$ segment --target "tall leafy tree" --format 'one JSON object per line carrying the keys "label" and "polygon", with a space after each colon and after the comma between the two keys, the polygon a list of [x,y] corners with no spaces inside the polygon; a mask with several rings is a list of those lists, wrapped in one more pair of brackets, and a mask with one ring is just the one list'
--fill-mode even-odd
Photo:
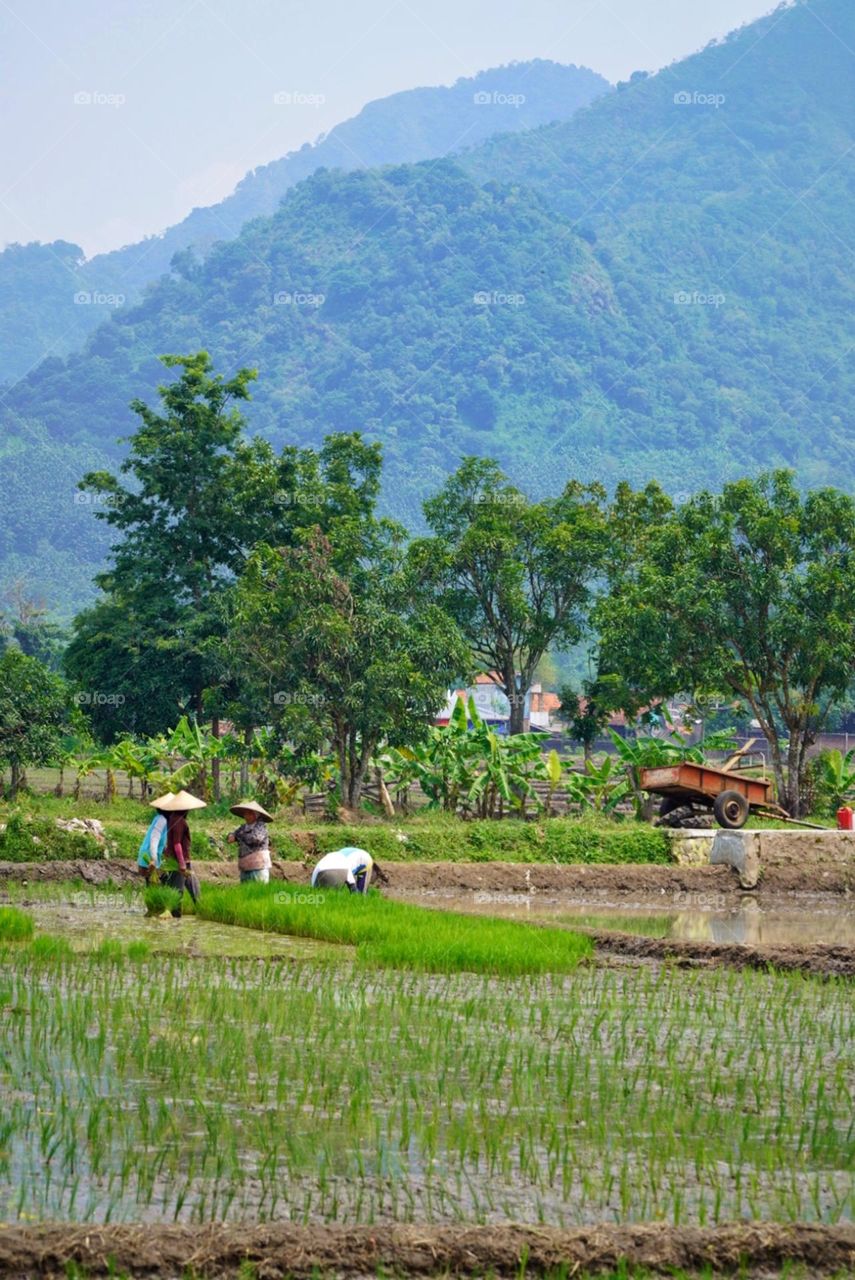
{"label": "tall leafy tree", "polygon": [[335,529],[344,548],[365,504],[373,504],[380,483],[380,448],[362,443],[356,434],[330,438],[321,450],[287,448],[277,455],[264,440],[247,441],[239,405],[248,398],[255,372],[244,367],[228,380],[215,372],[205,351],[188,356],[163,356],[165,366],[178,372],[176,380],[159,388],[160,404],[156,409],[138,400],[131,404],[140,421],[119,477],[106,472],[88,473],[80,486],[97,498],[98,516],[116,531],[111,567],[97,579],[105,595],[77,618],[65,668],[84,690],[99,690],[99,702],[92,703],[93,725],[108,740],[126,732],[152,733],[174,726],[182,712],[201,715],[206,706],[214,718],[229,701],[228,672],[224,671],[222,647],[228,628],[229,590],[243,569],[250,550],[261,538],[275,545],[291,545],[305,528],[316,524]]}
{"label": "tall leafy tree", "polygon": [[363,537],[367,552],[355,558],[351,546],[341,549],[317,527],[300,546],[289,548],[258,547],[241,581],[233,644],[242,655],[242,667],[255,688],[266,683],[271,720],[293,741],[318,744],[328,740],[338,760],[343,803],[355,808],[359,803],[369,764],[381,744],[404,745],[420,739],[444,701],[449,683],[466,670],[470,656],[454,622],[438,606],[418,595],[392,532],[368,520]]}
{"label": "tall leafy tree", "polygon": [[456,619],[478,664],[495,673],[511,706],[510,732],[521,733],[525,726],[525,702],[539,662],[551,647],[567,648],[578,642],[584,632],[596,577],[604,562],[608,543],[603,507],[606,492],[598,485],[567,484],[559,497],[533,503],[509,483],[494,460],[469,457],[423,509],[433,536],[413,543],[410,562],[438,603]]}
{"label": "tall leafy tree", "polygon": [[69,688],[61,677],[50,671],[35,658],[24,653],[18,647],[9,647],[0,658],[0,765],[10,768],[11,778],[10,791],[13,798],[19,790],[26,767],[50,764],[62,751],[63,738],[81,718],[75,709]]}
{"label": "tall leafy tree", "polygon": [[653,486],[641,497],[625,488],[618,493],[613,528],[621,534],[611,565],[610,592],[598,610],[604,670],[612,670],[633,686],[640,701],[709,687],[728,691],[748,705],[768,739],[780,800],[792,816],[800,814],[806,757],[838,699],[845,697],[855,663],[855,500],[839,491],[824,488],[801,495],[790,472],[778,471],[727,485],[719,495],[703,492],[675,510]]}

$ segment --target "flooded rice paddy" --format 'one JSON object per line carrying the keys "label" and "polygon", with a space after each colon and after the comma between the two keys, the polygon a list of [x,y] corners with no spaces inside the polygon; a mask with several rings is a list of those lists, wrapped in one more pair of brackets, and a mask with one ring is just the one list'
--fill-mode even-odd
{"label": "flooded rice paddy", "polygon": [[801,901],[790,898],[761,898],[746,895],[735,902],[725,894],[676,892],[653,895],[615,895],[574,900],[572,895],[562,894],[479,891],[454,892],[421,890],[397,895],[403,899],[439,909],[495,915],[511,919],[565,924],[580,929],[617,931],[656,938],[727,945],[766,946],[842,945],[855,948],[855,898],[841,895],[801,895]]}
{"label": "flooded rice paddy", "polygon": [[[852,983],[790,975],[650,966],[621,969],[584,968],[566,977],[518,979],[364,971],[350,951],[200,921],[146,920],[137,892],[96,893],[52,887],[29,904],[40,931],[71,939],[73,954],[48,961],[13,943],[0,950],[0,1221],[224,1221],[501,1223],[509,1220],[570,1226],[602,1221],[709,1225],[748,1218],[831,1223],[852,1218],[855,1146],[855,1003]],[[145,960],[98,958],[93,950],[104,937],[152,944]],[[674,912],[642,915],[640,908],[595,916],[664,924]],[[580,920],[565,902],[547,916]],[[259,957],[291,958],[290,964],[258,964]]]}

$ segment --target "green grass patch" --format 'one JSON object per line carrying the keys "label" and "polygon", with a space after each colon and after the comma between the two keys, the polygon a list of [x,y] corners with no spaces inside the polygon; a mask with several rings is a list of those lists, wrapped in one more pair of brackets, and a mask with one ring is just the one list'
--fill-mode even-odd
{"label": "green grass patch", "polygon": [[8,818],[4,829],[0,831],[0,861],[19,862],[94,859],[103,857],[105,850],[94,838],[81,832],[68,831],[56,826],[53,819],[14,812]]}
{"label": "green grass patch", "polygon": [[[443,813],[423,810],[414,815],[391,820],[377,819],[351,824],[302,819],[289,814],[270,826],[273,855],[286,860],[302,860],[310,850],[322,854],[348,843],[366,848],[379,861],[504,861],[522,863],[551,862],[561,864],[608,863],[671,863],[669,840],[661,831],[628,817],[615,819],[593,816],[526,820],[468,821]],[[101,857],[105,850],[92,839],[54,827],[55,817],[95,817],[103,824],[111,857],[135,859],[152,810],[140,801],[118,798],[109,805],[92,800],[29,795],[16,808],[8,809],[7,830],[0,833],[0,860],[23,861]],[[225,837],[238,823],[236,817],[213,806],[191,816],[193,861],[236,858],[234,847],[225,844]]]}
{"label": "green grass patch", "polygon": [[[312,827],[312,836],[320,854],[351,843],[368,850],[377,861],[425,861],[480,862],[503,861],[519,863],[595,864],[672,863],[669,839],[660,829],[632,820],[556,818],[531,822],[512,819],[497,821],[466,821],[437,813],[399,822],[354,825],[324,824]],[[283,858],[300,858],[304,852],[297,828],[285,829],[273,826],[270,833],[276,853]]]}
{"label": "green grass patch", "polygon": [[0,912],[0,941],[4,942],[17,941],[27,941],[32,938],[34,931],[34,922],[32,917],[26,912],[14,907],[1,907]]}
{"label": "green grass patch", "polygon": [[428,909],[387,899],[373,892],[363,896],[338,890],[307,890],[305,886],[250,884],[213,889],[206,886],[196,910],[199,917],[226,924],[356,946],[358,961],[370,965],[435,973],[472,972],[510,977],[571,971],[594,950],[589,940],[570,931]]}

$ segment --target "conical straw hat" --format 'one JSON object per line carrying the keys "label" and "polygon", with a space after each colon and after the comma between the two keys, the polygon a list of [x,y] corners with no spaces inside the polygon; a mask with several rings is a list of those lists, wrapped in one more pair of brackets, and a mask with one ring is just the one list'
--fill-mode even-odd
{"label": "conical straw hat", "polygon": [[153,802],[154,807],[170,812],[184,812],[207,807],[205,802],[185,790],[182,790],[174,794],[170,792]]}
{"label": "conical straw hat", "polygon": [[239,802],[231,807],[230,811],[238,816],[244,812],[249,811],[268,821],[273,821],[273,816],[266,811],[255,801],[250,800]]}

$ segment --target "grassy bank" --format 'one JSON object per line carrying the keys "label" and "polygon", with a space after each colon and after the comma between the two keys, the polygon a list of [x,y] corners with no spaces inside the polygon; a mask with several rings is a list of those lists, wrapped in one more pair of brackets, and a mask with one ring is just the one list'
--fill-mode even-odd
{"label": "grassy bank", "polygon": [[572,971],[593,949],[589,939],[564,930],[422,908],[386,898],[372,892],[364,896],[338,891],[309,890],[304,886],[253,884],[212,889],[207,888],[196,907],[196,915],[219,923],[355,946],[357,961],[362,964],[432,973],[470,972],[511,977]]}
{"label": "grassy bank", "polygon": [[[355,844],[367,849],[379,861],[487,861],[577,863],[670,863],[668,838],[651,826],[630,819],[614,820],[594,817],[539,820],[465,821],[445,814],[424,812],[415,816],[386,821],[373,818],[357,824],[325,823],[286,814],[270,828],[274,855],[287,861],[315,857],[343,845]],[[71,860],[105,856],[134,859],[153,811],[141,802],[118,799],[110,804],[43,796],[23,796],[16,806],[0,805],[0,861]],[[234,857],[234,847],[225,844],[225,836],[238,825],[235,816],[213,807],[192,815],[193,855],[197,860]],[[96,818],[104,825],[106,847],[86,835],[56,828],[55,818]]]}

